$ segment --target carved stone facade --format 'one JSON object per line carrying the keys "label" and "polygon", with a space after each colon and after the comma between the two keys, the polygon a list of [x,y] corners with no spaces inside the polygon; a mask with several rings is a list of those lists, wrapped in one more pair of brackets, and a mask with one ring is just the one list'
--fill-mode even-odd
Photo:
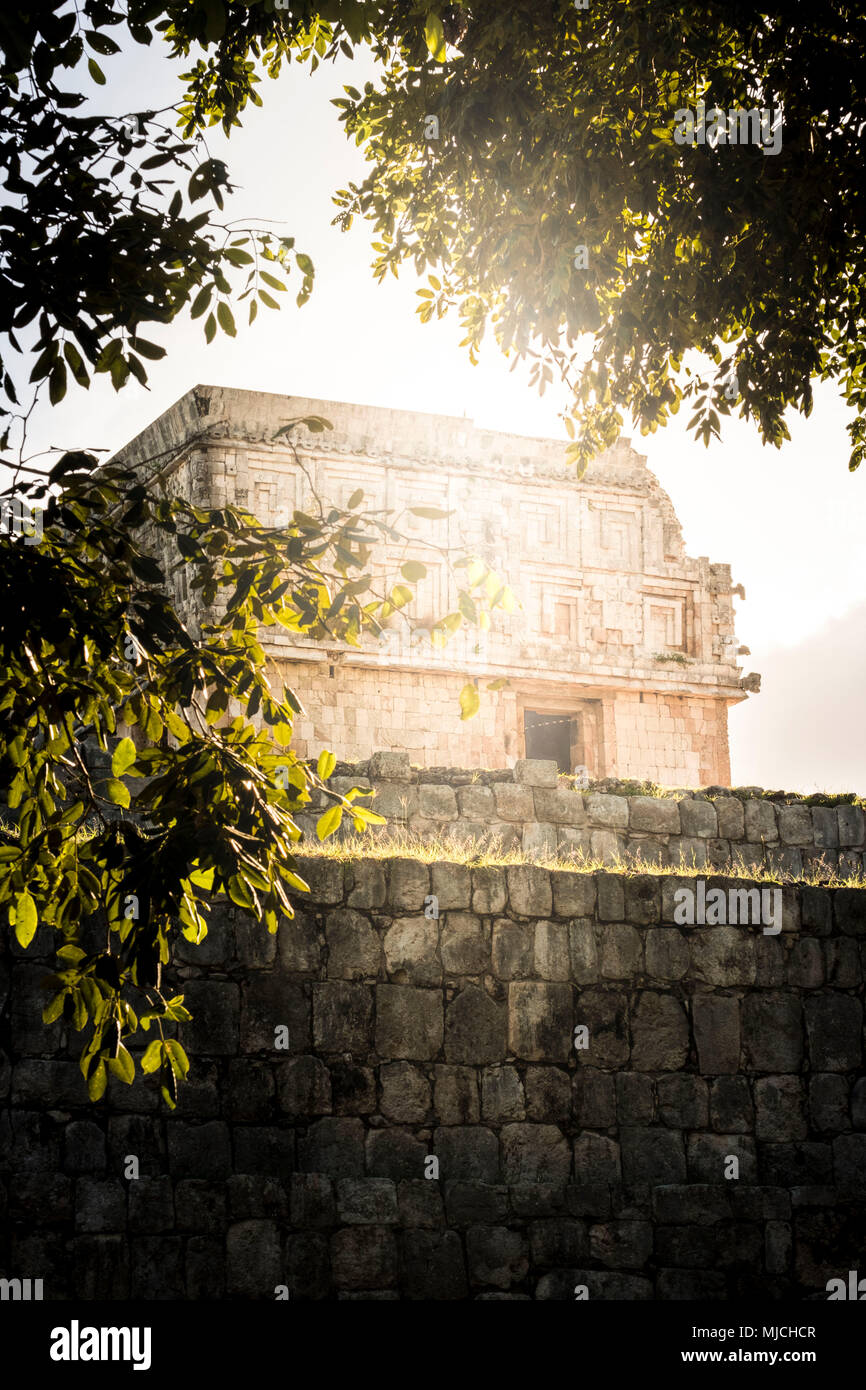
{"label": "carved stone facade", "polygon": [[[734,632],[733,587],[729,566],[687,556],[673,506],[642,458],[625,439],[591,465],[580,482],[565,462],[562,442],[485,431],[462,419],[201,385],[188,393],[124,449],[119,457],[159,468],[182,494],[202,506],[247,505],[266,525],[286,524],[295,508],[311,509],[316,491],[326,504],[345,505],[355,489],[364,488],[366,506],[392,510],[405,534],[433,540],[452,556],[475,553],[502,574],[521,601],[519,612],[495,615],[490,632],[434,649],[423,631],[410,640],[401,628],[362,650],[295,640],[282,629],[266,643],[280,679],[294,690],[307,711],[296,727],[298,751],[310,756],[326,745],[343,761],[363,760],[378,748],[407,752],[416,764],[503,768],[523,757],[555,758],[563,771],[584,765],[591,776],[647,779],[673,786],[729,783],[727,708],[756,686],[756,677],[741,678]],[[456,585],[444,561],[419,585],[412,620],[426,626],[456,606]],[[290,417],[324,415],[335,427],[323,433],[293,431],[302,468],[276,433]],[[477,679],[484,694],[477,717],[461,722],[458,695],[465,682]],[[441,507],[449,517],[436,523],[405,514],[413,506]],[[397,566],[407,556],[403,546],[385,559]],[[504,676],[508,685],[492,693],[484,687]]]}

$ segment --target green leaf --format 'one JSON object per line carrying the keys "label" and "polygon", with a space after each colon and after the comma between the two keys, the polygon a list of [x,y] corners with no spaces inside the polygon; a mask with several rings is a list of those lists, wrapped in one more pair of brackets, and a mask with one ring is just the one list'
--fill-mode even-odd
{"label": "green leaf", "polygon": [[152,1073],[158,1070],[161,1065],[163,1052],[163,1042],[159,1039],[154,1039],[148,1046],[143,1055],[141,1062],[141,1070],[145,1073]]}
{"label": "green leaf", "polygon": [[129,737],[124,737],[117,746],[112,757],[112,772],[115,778],[122,777],[127,770],[135,764],[137,755],[135,745]]}
{"label": "green leaf", "polygon": [[323,841],[338,829],[342,821],[343,809],[339,804],[329,808],[318,820],[316,830],[319,841]]}
{"label": "green leaf", "polygon": [[118,1045],[118,1052],[116,1057],[108,1059],[108,1068],[126,1084],[132,1084],[135,1073],[134,1059],[122,1043]]}
{"label": "green leaf", "polygon": [[426,17],[425,28],[425,41],[430,52],[437,62],[444,62],[446,58],[446,52],[444,30],[442,22],[438,15],[432,12]]}
{"label": "green leaf", "polygon": [[364,491],[361,487],[354,491],[349,499],[347,506],[347,510],[352,511],[358,507],[363,500],[364,496]]}
{"label": "green leaf", "polygon": [[105,1064],[101,1059],[98,1064],[87,1080],[87,1088],[89,1097],[92,1102],[96,1102],[101,1098],[105,1091],[107,1082],[107,1074]]}
{"label": "green leaf", "polygon": [[105,85],[106,81],[105,75],[92,57],[88,59],[88,70],[93,81],[100,85]]}
{"label": "green leaf", "polygon": [[461,720],[468,720],[476,715],[480,707],[480,695],[474,684],[468,682],[461,691],[459,700],[461,711]]}
{"label": "green leaf", "polygon": [[217,319],[224,332],[230,336],[236,336],[236,328],[234,318],[229,305],[224,301],[220,301],[217,307]]}
{"label": "green leaf", "polygon": [[319,756],[317,764],[317,773],[320,779],[324,781],[328,779],[333,772],[337,762],[336,756],[331,752],[323,749]]}
{"label": "green leaf", "polygon": [[185,1079],[189,1070],[189,1061],[181,1044],[174,1039],[166,1040],[165,1047],[172,1069],[179,1080]]}
{"label": "green leaf", "polygon": [[106,787],[106,798],[113,804],[128,808],[130,804],[130,793],[127,787],[123,783],[113,778],[108,780]]}
{"label": "green leaf", "polygon": [[428,573],[427,568],[422,562],[412,560],[405,563],[401,568],[401,573],[410,583],[417,583],[424,579]]}
{"label": "green leaf", "polygon": [[426,519],[435,520],[439,520],[447,518],[450,513],[440,508],[424,506],[409,507],[410,514],[416,516]]}
{"label": "green leaf", "polygon": [[24,890],[18,894],[15,901],[14,914],[15,936],[22,948],[27,949],[36,932],[38,923],[36,907],[34,900],[28,891]]}

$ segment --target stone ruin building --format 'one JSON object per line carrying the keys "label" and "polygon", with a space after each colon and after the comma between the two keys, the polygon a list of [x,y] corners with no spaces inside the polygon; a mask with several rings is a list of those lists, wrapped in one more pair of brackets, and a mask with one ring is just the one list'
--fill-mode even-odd
{"label": "stone ruin building", "polygon": [[[430,564],[410,612],[416,627],[411,639],[404,623],[362,649],[297,639],[281,628],[267,631],[265,645],[279,679],[296,693],[307,713],[296,725],[296,751],[307,757],[328,746],[342,762],[365,761],[375,749],[405,752],[416,765],[509,768],[522,758],[554,760],[562,773],[584,768],[590,777],[648,780],[667,786],[730,784],[727,708],[759,687],[759,677],[740,674],[732,595],[746,596],[725,565],[687,556],[673,505],[641,457],[624,438],[576,479],[561,442],[478,429],[468,419],[197,385],[126,446],[118,458],[137,464],[154,458],[180,494],[203,506],[244,505],[266,524],[286,525],[295,509],[313,510],[314,490],[326,504],[344,506],[360,486],[370,508],[392,509],[409,538],[432,539],[452,556],[476,553],[508,581],[522,605],[515,614],[495,613],[489,634],[463,631],[442,650],[429,642],[428,626],[456,606],[456,584],[445,563]],[[289,418],[323,415],[334,428],[319,434],[300,427],[292,433],[302,468],[278,430]],[[462,722],[457,695],[474,678],[484,692],[478,716]],[[447,510],[447,520],[432,522],[405,513],[413,505]],[[382,557],[397,570],[408,553],[402,548]],[[492,693],[484,687],[503,677],[508,685]]]}

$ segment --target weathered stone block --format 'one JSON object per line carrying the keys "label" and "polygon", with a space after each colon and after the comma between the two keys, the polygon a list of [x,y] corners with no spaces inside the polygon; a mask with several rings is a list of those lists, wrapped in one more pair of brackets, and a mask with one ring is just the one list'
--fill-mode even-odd
{"label": "weathered stone block", "polygon": [[675,1129],[706,1129],[708,1122],[708,1090],[706,1082],[700,1077],[689,1074],[676,1073],[657,1078],[657,1090],[660,1118],[665,1125]]}
{"label": "weathered stone block", "polygon": [[351,908],[329,912],[326,919],[325,932],[328,949],[328,976],[330,980],[358,980],[378,976],[381,956],[381,944],[378,935],[366,917]]}
{"label": "weathered stone block", "polygon": [[740,1134],[693,1134],[687,1138],[689,1179],[697,1183],[720,1184],[726,1181],[725,1174],[729,1157],[733,1156],[739,1160],[739,1182],[753,1183],[757,1181],[757,1164],[754,1140],[748,1136]]}
{"label": "weathered stone block", "polygon": [[683,799],[679,803],[682,836],[697,838],[708,838],[727,837],[726,831],[720,829],[716,804],[712,802],[687,799]]}
{"label": "weathered stone block", "polygon": [[240,1000],[238,986],[230,982],[199,979],[187,981],[184,991],[185,1004],[192,1016],[192,1021],[183,1026],[181,1033],[182,1041],[191,1053],[199,1055],[230,1055],[238,1052],[239,1042],[238,1025]]}
{"label": "weathered stone block", "polygon": [[863,1020],[862,1006],[858,998],[837,994],[806,998],[804,1005],[809,1052],[812,1069],[816,1071],[835,1072],[854,1070],[860,1068],[862,1056],[861,1039]]}
{"label": "weathered stone block", "polygon": [[866,891],[859,888],[847,889],[843,888],[833,891],[833,903],[836,922],[840,930],[846,935],[857,936],[866,935]]}
{"label": "weathered stone block", "polygon": [[492,789],[486,786],[474,784],[460,788],[457,793],[460,815],[467,819],[490,823],[496,816],[496,809]]}
{"label": "weathered stone block", "polygon": [[302,1116],[330,1113],[332,1108],[331,1083],[329,1070],[320,1059],[311,1055],[302,1055],[278,1063],[275,1069],[277,1091],[280,1109],[284,1114]]}
{"label": "weathered stone block", "polygon": [[599,1129],[612,1128],[616,1123],[615,1082],[613,1074],[590,1067],[583,1067],[573,1074],[573,1107],[575,1119],[581,1128]]}
{"label": "weathered stone block", "polygon": [[330,1255],[334,1284],[341,1289],[384,1289],[394,1287],[397,1281],[397,1248],[393,1232],[386,1227],[368,1226],[348,1226],[335,1233],[330,1240]]}
{"label": "weathered stone block", "polygon": [[700,1069],[704,1074],[732,1073],[739,1070],[740,1050],[740,1025],[739,1002],[735,997],[716,995],[694,995],[692,1002],[692,1017]]}
{"label": "weathered stone block", "polygon": [[499,1144],[495,1134],[489,1128],[476,1125],[443,1127],[437,1128],[434,1133],[433,1152],[440,1160],[440,1181],[447,1182],[457,1179],[474,1180],[496,1184],[500,1180],[499,1161]]}
{"label": "weathered stone block", "polygon": [[474,986],[467,986],[448,1005],[445,1016],[444,1045],[445,1057],[448,1062],[480,1064],[500,1061],[505,1055],[506,1009],[483,990]]}
{"label": "weathered stone block", "polygon": [[625,914],[624,883],[622,875],[599,873],[596,878],[597,888],[597,915],[600,922],[610,922],[623,923]]}
{"label": "weathered stone block", "polygon": [[404,752],[377,751],[373,753],[369,761],[369,776],[371,781],[386,780],[408,783],[412,778],[409,755]]}
{"label": "weathered stone block", "polygon": [[608,1137],[584,1131],[573,1143],[574,1171],[575,1184],[582,1186],[615,1185],[622,1181],[621,1158],[620,1145]]}
{"label": "weathered stone block", "polygon": [[458,813],[457,799],[454,790],[449,786],[443,784],[421,783],[418,788],[418,807],[420,816],[431,821],[445,822],[457,819]]}
{"label": "weathered stone block", "polygon": [[379,1080],[382,1092],[381,1103],[381,1112],[389,1120],[413,1124],[423,1124],[427,1118],[431,1105],[430,1083],[422,1070],[410,1062],[382,1063],[379,1069]]}
{"label": "weathered stone block", "polygon": [[524,1278],[528,1270],[528,1243],[522,1233],[503,1226],[475,1226],[467,1231],[466,1244],[470,1281],[475,1285],[490,1285],[502,1289],[507,1289]]}
{"label": "weathered stone block", "polygon": [[[321,963],[321,945],[317,926],[312,913],[297,912],[293,918],[281,917],[278,931],[275,939],[281,965],[284,970],[300,974],[317,974]],[[265,930],[259,926],[260,933]],[[273,942],[274,938],[266,937]]]}
{"label": "weathered stone block", "polygon": [[501,980],[509,980],[529,977],[534,973],[534,951],[535,935],[531,925],[515,923],[507,919],[500,919],[494,923],[492,937],[492,963],[493,973]]}
{"label": "weathered stone block", "polygon": [[545,859],[553,856],[557,853],[558,839],[557,827],[550,823],[533,822],[524,827],[521,839],[521,844],[524,854],[534,859]]}
{"label": "weathered stone block", "polygon": [[621,1156],[624,1183],[629,1187],[677,1183],[685,1180],[686,1168],[682,1137],[679,1133],[660,1128],[624,1127],[620,1129]]}
{"label": "weathered stone block", "polygon": [[534,792],[535,815],[538,821],[555,824],[581,826],[585,825],[587,819],[582,796],[570,787],[557,786],[549,788],[536,788]]}
{"label": "weathered stone block", "polygon": [[639,994],[631,1018],[632,1050],[632,1066],[639,1071],[675,1071],[684,1065],[688,1055],[689,1043],[688,1021],[682,1004],[672,995],[646,991]]}
{"label": "weathered stone block", "polygon": [[836,809],[840,847],[858,847],[862,846],[866,837],[866,822],[862,808],[854,805],[838,805]]}
{"label": "weathered stone block", "polygon": [[507,899],[505,872],[503,868],[483,867],[473,867],[471,872],[472,890],[472,911],[482,916],[499,914],[505,910]]}
{"label": "weathered stone block", "polygon": [[646,874],[628,876],[625,882],[625,915],[628,922],[641,926],[645,926],[660,921],[661,901],[660,883],[658,877]]}
{"label": "weathered stone block", "polygon": [[[567,1061],[571,1055],[572,1039],[572,990],[570,985],[562,983],[538,983],[523,982],[509,984],[508,1015],[508,1048],[518,1057],[536,1061]],[[459,1060],[471,1060],[468,1056]]]}
{"label": "weathered stone block", "polygon": [[491,959],[491,930],[472,914],[449,911],[440,924],[442,965],[447,973],[460,976],[480,974],[490,969]]}
{"label": "weathered stone block", "polygon": [[569,955],[572,978],[580,985],[595,983],[598,979],[599,965],[594,923],[591,918],[573,920],[568,924],[569,940]]}
{"label": "weathered stone block", "polygon": [[439,922],[421,915],[396,919],[385,935],[384,942],[385,965],[390,977],[398,983],[416,986],[436,986],[442,984],[442,966],[439,956]]}
{"label": "weathered stone block", "polygon": [[337,1200],[339,1220],[346,1225],[367,1225],[384,1226],[396,1224],[398,1220],[397,1189],[392,1179],[373,1177],[369,1178],[348,1178],[337,1180]]}
{"label": "weathered stone block", "polygon": [[523,1120],[525,1113],[525,1102],[523,1086],[518,1073],[513,1066],[493,1066],[484,1068],[481,1073],[482,1117],[486,1123],[497,1123],[507,1120]]}
{"label": "weathered stone block", "polygon": [[232,1158],[229,1126],[222,1121],[213,1121],[198,1125],[177,1121],[166,1125],[169,1172],[179,1178],[199,1178],[223,1181],[232,1172]]}
{"label": "weathered stone block", "polygon": [[509,898],[512,912],[519,916],[549,917],[552,910],[552,896],[550,872],[530,865],[518,865],[507,868],[506,874]]}
{"label": "weathered stone block", "polygon": [[712,1127],[716,1132],[735,1133],[744,1133],[752,1131],[754,1127],[754,1112],[749,1084],[744,1076],[718,1076],[712,1084],[710,1096],[710,1116]]}
{"label": "weathered stone block", "polygon": [[311,1008],[309,994],[302,985],[289,983],[277,973],[261,972],[248,979],[244,984],[241,997],[240,1038],[240,1050],[246,1053],[264,1051],[274,1053],[276,1026],[288,1027],[290,1050],[294,1052],[309,1050],[311,1045]]}
{"label": "weathered stone block", "polygon": [[814,841],[813,823],[809,807],[803,805],[779,806],[777,813],[779,837],[783,845],[796,846],[812,845]]}
{"label": "weathered stone block", "polygon": [[593,874],[559,870],[551,872],[550,876],[553,896],[553,908],[555,916],[568,918],[577,917],[585,917],[593,913],[595,902],[595,880]]}
{"label": "weathered stone block", "polygon": [[410,913],[423,911],[425,900],[430,893],[430,877],[428,865],[410,859],[395,859],[390,861],[388,874],[389,878],[389,903],[396,912]]}
{"label": "weathered stone block", "polygon": [[457,1232],[413,1230],[404,1232],[401,1238],[406,1297],[415,1300],[458,1300],[467,1298],[468,1290],[461,1242]]}
{"label": "weathered stone block", "polygon": [[507,1186],[476,1181],[455,1180],[445,1183],[445,1202],[449,1225],[469,1226],[481,1223],[488,1225],[496,1224],[507,1219],[509,1204],[509,1194]]}
{"label": "weathered stone block", "polygon": [[64,1169],[70,1173],[87,1173],[96,1174],[104,1171],[106,1164],[106,1142],[104,1133],[95,1123],[85,1120],[71,1122],[66,1128],[64,1135]]}
{"label": "weathered stone block", "polygon": [[578,1025],[586,1025],[589,1035],[589,1047],[585,1050],[576,1050],[575,1055],[579,1063],[604,1068],[615,1068],[626,1064],[629,1056],[629,1042],[626,999],[618,992],[589,989],[580,992],[576,1001],[574,1021]]}
{"label": "weathered stone block", "polygon": [[564,1124],[570,1119],[572,1103],[571,1093],[572,1087],[569,1073],[555,1066],[527,1066],[524,1080],[527,1118],[536,1122]]}
{"label": "weathered stone block", "polygon": [[642,1268],[651,1257],[653,1248],[653,1229],[650,1221],[632,1220],[622,1220],[593,1226],[590,1230],[590,1247],[592,1258],[609,1267]]}
{"label": "weathered stone block", "polygon": [[567,1217],[534,1220],[529,1227],[529,1239],[533,1265],[544,1266],[567,1266],[586,1259],[589,1254],[589,1244],[585,1222]]}
{"label": "weathered stone block", "polygon": [[466,865],[445,863],[432,865],[432,893],[436,898],[439,912],[468,910],[470,906],[471,892],[471,871]]}
{"label": "weathered stone block", "polygon": [[584,796],[585,808],[589,821],[598,826],[613,829],[623,829],[629,826],[629,803],[628,798],[591,792]]}
{"label": "weathered stone block", "polygon": [[82,1177],[75,1182],[75,1231],[90,1234],[126,1231],[126,1189],[118,1179],[101,1179]]}
{"label": "weathered stone block", "polygon": [[[326,1053],[350,1053],[364,1057],[370,1050],[373,1009],[373,990],[370,986],[340,981],[328,981],[313,984],[313,1037],[316,1050]],[[377,990],[402,988],[399,986],[379,986]]]}
{"label": "weathered stone block", "polygon": [[678,835],[684,832],[681,827],[679,803],[665,798],[645,797],[638,796],[629,799],[630,816],[629,825],[632,830],[663,834],[671,834]]}
{"label": "weathered stone block", "polygon": [[653,1082],[647,1077],[637,1072],[619,1072],[616,1077],[617,1117],[620,1124],[631,1124],[650,1123],[654,1117]]}
{"label": "weathered stone block", "polygon": [[796,1076],[783,1075],[758,1078],[754,1088],[756,1117],[756,1137],[774,1143],[807,1138],[808,1128],[805,1116],[805,1095],[802,1081]]}
{"label": "weathered stone block", "polygon": [[404,1179],[398,1183],[398,1198],[399,1224],[401,1228],[422,1228],[435,1229],[445,1225],[445,1213],[438,1181],[423,1179]]}
{"label": "weathered stone block", "polygon": [[795,994],[760,993],[746,996],[743,1001],[742,1014],[745,1067],[750,1070],[772,1072],[792,1072],[798,1070],[801,1062],[803,1046],[802,1027],[802,1010],[799,996]]}
{"label": "weathered stone block", "polygon": [[689,960],[689,952],[688,945],[682,933],[671,927],[666,926],[662,928],[651,928],[646,934],[645,942],[646,968],[648,974],[658,979],[671,980],[681,980],[688,970]]}
{"label": "weathered stone block", "polygon": [[714,802],[718,820],[718,835],[730,841],[738,841],[744,839],[745,821],[743,804],[737,797],[717,797]]}
{"label": "weathered stone block", "polygon": [[[380,1056],[416,1060],[425,1060],[435,1057],[442,1046],[444,1031],[442,991],[415,988],[397,984],[381,984],[376,987],[376,1010],[375,1047]],[[464,1060],[460,1056],[452,1060]]]}
{"label": "weathered stone block", "polygon": [[643,939],[635,928],[615,922],[605,923],[600,932],[600,973],[603,978],[612,979],[629,979],[642,970]]}
{"label": "weathered stone block", "polygon": [[529,787],[505,783],[496,783],[493,788],[497,816],[500,821],[523,823],[531,822],[535,818],[533,795]]}
{"label": "weathered stone block", "polygon": [[306,1132],[297,1138],[298,1167],[301,1172],[312,1174],[325,1174],[333,1178],[348,1177],[362,1177],[365,1171],[364,1152],[364,1126],[359,1118],[324,1118],[310,1125]]}
{"label": "weathered stone block", "polygon": [[346,866],[346,879],[348,892],[347,903],[350,908],[379,910],[385,905],[387,894],[387,888],[384,865],[372,860],[358,860]]}
{"label": "weathered stone block", "polygon": [[839,1137],[833,1141],[833,1168],[838,1195],[862,1200],[866,1195],[866,1135],[858,1133]]}
{"label": "weathered stone block", "polygon": [[302,1229],[327,1228],[336,1224],[336,1205],[332,1180],[324,1173],[294,1173],[290,1180],[290,1204],[291,1224]]}
{"label": "weathered stone block", "polygon": [[[832,1073],[812,1074],[808,1081],[809,1093],[809,1114],[812,1125],[815,1129],[837,1133],[850,1129],[848,1094],[848,1084],[842,1076]],[[855,1109],[854,1097],[852,1097],[852,1119]],[[853,1090],[856,1097],[856,1086],[863,1083],[857,1082]],[[854,1128],[860,1128],[854,1120]]]}
{"label": "weathered stone block", "polygon": [[439,1123],[447,1125],[460,1125],[477,1123],[480,1117],[480,1109],[477,1074],[473,1067],[439,1064],[434,1069],[434,1109]]}
{"label": "weathered stone block", "polygon": [[705,926],[690,933],[691,971],[696,979],[709,984],[729,987],[754,983],[756,967],[755,960],[754,938],[749,927],[731,926]]}
{"label": "weathered stone block", "polygon": [[570,978],[569,931],[567,924],[541,920],[535,927],[534,956],[535,975],[544,980],[555,981],[566,981]]}
{"label": "weathered stone block", "polygon": [[516,1124],[505,1125],[501,1132],[503,1180],[509,1184],[566,1182],[570,1176],[572,1156],[568,1141],[556,1125]]}
{"label": "weathered stone block", "polygon": [[514,782],[529,787],[556,787],[558,782],[559,770],[555,760],[517,759],[513,770]]}
{"label": "weathered stone block", "polygon": [[371,1114],[377,1109],[375,1073],[372,1068],[341,1060],[328,1063],[331,1079],[332,1103],[333,1113],[337,1115],[358,1115]]}
{"label": "weathered stone block", "polygon": [[776,819],[776,809],[773,803],[765,800],[750,800],[745,803],[745,836],[748,841],[768,843],[775,843],[779,838]]}

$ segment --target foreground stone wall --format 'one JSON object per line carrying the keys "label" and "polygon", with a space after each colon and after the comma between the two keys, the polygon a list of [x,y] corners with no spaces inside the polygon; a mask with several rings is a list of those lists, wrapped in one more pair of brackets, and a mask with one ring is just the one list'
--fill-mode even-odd
{"label": "foreground stone wall", "polygon": [[[574,1299],[576,1287],[596,1299],[825,1298],[827,1281],[860,1267],[866,1232],[866,1079],[863,1074],[863,984],[866,965],[866,891],[786,887],[781,933],[767,936],[759,926],[674,926],[675,893],[695,880],[460,865],[310,859],[311,899],[275,939],[234,908],[220,908],[203,947],[182,946],[173,972],[196,1018],[181,1031],[194,1065],[176,1113],[162,1109],[151,1079],[112,1085],[104,1102],[89,1107],[75,1059],[80,1040],[59,1022],[43,1028],[36,1003],[50,943],[40,931],[29,953],[8,944],[0,961],[3,1057],[0,1072],[0,1271],[8,1278],[43,1278],[46,1298],[272,1298],[283,1285],[291,1298]],[[714,877],[707,888],[745,886]]]}
{"label": "foreground stone wall", "polygon": [[[800,799],[764,796],[759,789],[742,789],[736,794],[723,787],[675,791],[663,796],[646,796],[594,788],[581,793],[572,778],[560,777],[553,762],[518,761],[513,769],[501,771],[411,767],[406,753],[379,753],[365,763],[339,767],[329,785],[342,792],[359,785],[372,785],[377,793],[369,804],[392,822],[422,836],[447,835],[458,841],[520,849],[537,858],[581,852],[586,858],[609,863],[622,859],[675,868],[686,866],[714,869],[729,867],[762,868],[794,877],[835,869],[842,877],[859,876],[866,870],[866,817],[858,804],[808,805]],[[307,834],[314,836],[316,818],[325,804],[324,798],[313,814],[299,819]]]}

